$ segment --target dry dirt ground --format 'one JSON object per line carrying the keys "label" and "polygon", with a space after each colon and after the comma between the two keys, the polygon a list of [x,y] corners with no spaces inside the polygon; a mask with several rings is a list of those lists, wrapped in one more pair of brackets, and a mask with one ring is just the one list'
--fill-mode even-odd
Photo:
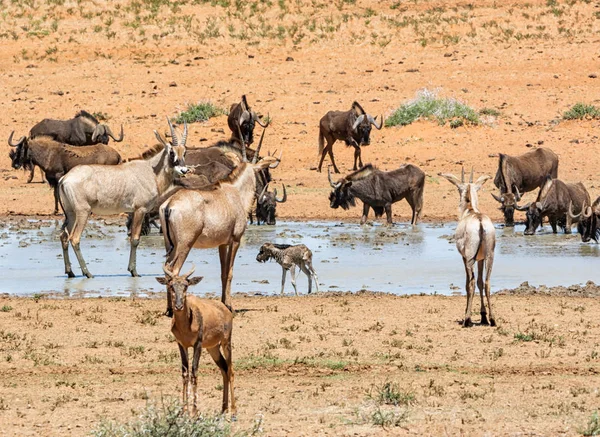
{"label": "dry dirt ground", "polygon": [[[263,435],[578,435],[599,403],[600,304],[597,298],[497,295],[493,300],[499,327],[460,328],[465,297],[420,296],[404,297],[366,293],[357,295],[328,293],[309,297],[235,297],[234,356],[239,417],[233,430],[249,429],[257,418],[262,418]],[[160,401],[161,397],[178,397],[181,389],[179,355],[166,318],[158,315],[164,306],[163,299],[102,299],[66,300],[2,298],[0,316],[0,417],[4,435],[84,435],[103,418],[131,420],[149,400]],[[211,415],[220,408],[221,375],[205,353],[200,367],[200,410]],[[378,399],[385,384],[389,382],[399,406],[387,405]],[[376,424],[379,417],[385,417],[386,428]]]}
{"label": "dry dirt ground", "polygon": [[[453,129],[427,121],[372,132],[372,145],[363,149],[363,160],[388,171],[410,161],[427,172],[424,219],[455,219],[457,199],[455,189],[437,176],[440,171],[458,173],[462,164],[480,173],[494,174],[499,152],[516,155],[543,145],[560,155],[559,177],[566,181],[583,181],[593,198],[600,194],[598,120],[562,121],[562,114],[577,102],[598,104],[600,15],[596,2],[551,0],[503,2],[476,0],[454,6],[438,1],[293,0],[217,1],[124,0],[120,1],[0,0],[0,138],[23,135],[42,118],[70,118],[81,108],[104,115],[115,131],[122,122],[127,139],[115,146],[124,157],[134,157],[154,142],[152,129],[166,130],[165,116],[174,116],[188,104],[208,100],[225,109],[245,93],[255,109],[273,119],[265,138],[266,149],[284,149],[284,160],[273,176],[288,187],[288,202],[277,208],[280,218],[356,220],[361,209],[342,211],[329,209],[327,175],[316,172],[318,121],[329,109],[347,109],[357,99],[372,114],[388,115],[423,87],[467,103],[476,109],[495,109],[501,114],[481,125]],[[397,297],[378,295],[325,295],[306,298],[236,298],[236,308],[249,310],[236,315],[234,347],[240,415],[235,429],[246,429],[262,414],[265,435],[576,435],[598,407],[599,334],[597,299],[566,296],[496,296],[499,327],[459,328],[465,297]],[[84,435],[103,417],[127,420],[149,400],[179,394],[178,351],[170,336],[167,319],[156,316],[164,304],[158,300],[40,300],[7,298],[0,300],[0,422],[6,435]],[[0,155],[0,214],[44,215],[52,213],[52,195],[46,184],[26,184],[24,173],[11,170],[7,145]],[[228,136],[225,115],[190,127],[190,145],[203,146]],[[220,377],[213,365],[202,362],[202,411],[215,412],[218,407]],[[395,383],[401,406],[378,405],[377,396],[385,382]],[[480,208],[496,220],[501,219],[488,182],[480,197]],[[338,142],[333,149],[342,172],[351,170],[352,152]],[[402,201],[395,209],[396,221],[408,221],[410,208]],[[390,430],[374,424],[378,416],[400,425]]]}

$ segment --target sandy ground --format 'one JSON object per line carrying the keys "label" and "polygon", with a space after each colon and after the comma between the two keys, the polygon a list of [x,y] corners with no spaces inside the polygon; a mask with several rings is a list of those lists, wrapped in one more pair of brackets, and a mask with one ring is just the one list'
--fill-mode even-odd
{"label": "sandy ground", "polygon": [[[478,0],[452,7],[438,1],[329,1],[173,2],[120,0],[116,1],[0,1],[0,138],[23,135],[42,118],[69,118],[81,109],[104,114],[115,131],[122,122],[127,139],[115,146],[124,157],[134,157],[154,142],[152,129],[166,130],[165,116],[173,116],[191,102],[209,100],[226,109],[246,92],[254,109],[274,119],[265,138],[266,149],[284,149],[284,160],[273,176],[288,187],[289,201],[278,208],[280,218],[357,220],[361,208],[345,211],[329,209],[327,175],[316,172],[318,121],[329,109],[347,109],[357,99],[372,114],[386,116],[424,87],[463,101],[477,109],[492,108],[501,114],[482,125],[452,129],[428,121],[372,132],[372,145],[363,149],[363,160],[388,171],[410,161],[426,171],[424,220],[454,219],[457,203],[455,189],[436,175],[440,172],[460,172],[461,165],[493,176],[499,152],[517,155],[539,146],[550,148],[560,155],[559,177],[566,181],[583,181],[593,198],[600,194],[598,120],[560,121],[562,114],[576,102],[597,103],[600,90],[597,37],[600,26],[596,4],[576,1],[518,1],[507,3]],[[598,405],[598,299],[565,296],[495,296],[499,328],[460,329],[465,297],[420,296],[407,298],[367,294],[274,298],[235,298],[236,308],[247,310],[236,315],[234,352],[240,413],[234,429],[246,429],[261,415],[266,435],[577,435]],[[167,319],[159,316],[163,301],[130,299],[35,300],[0,298],[0,421],[5,435],[85,435],[102,418],[128,420],[149,401],[180,393],[179,360]],[[23,172],[11,170],[7,145],[0,157],[0,214],[46,215],[52,213],[52,194],[45,184],[26,184]],[[228,136],[225,115],[190,127],[190,146],[203,146]],[[202,412],[218,410],[220,376],[204,356],[201,371]],[[385,382],[393,383],[404,402],[398,407],[377,404],[377,395]],[[480,208],[498,222],[502,220],[488,182],[480,196]],[[338,142],[333,149],[342,173],[351,169],[353,152]],[[393,208],[397,221],[407,221],[411,212],[404,201]],[[397,423],[390,429],[373,424],[377,414]]]}
{"label": "sandy ground", "polygon": [[[597,319],[600,304],[597,298],[497,295],[492,299],[499,327],[476,326],[470,329],[461,328],[465,297],[418,296],[404,297],[365,293],[357,295],[328,293],[309,297],[235,297],[234,356],[239,417],[233,430],[249,429],[257,418],[262,418],[263,435],[577,435],[598,405],[600,326]],[[162,299],[106,299],[65,300],[2,298],[0,316],[0,420],[3,424],[3,435],[85,435],[102,418],[130,420],[150,401],[179,396],[181,382],[177,347],[169,331],[170,321],[158,315],[165,305]],[[221,376],[206,353],[200,361],[200,411],[211,415],[220,408]],[[379,394],[384,383],[391,383],[401,402],[397,407],[379,403]],[[396,416],[395,425],[379,426],[373,423],[377,411]]]}

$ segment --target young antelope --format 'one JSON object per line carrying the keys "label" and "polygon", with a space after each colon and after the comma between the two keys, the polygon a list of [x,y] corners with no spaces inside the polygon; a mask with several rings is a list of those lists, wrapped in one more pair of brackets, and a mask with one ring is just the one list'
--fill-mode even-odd
{"label": "young antelope", "polygon": [[[187,290],[190,285],[195,285],[201,281],[203,277],[191,277],[195,269],[182,276],[174,275],[164,264],[163,269],[167,277],[156,277],[157,281],[167,287],[167,291],[171,296],[174,310],[171,330],[178,343],[182,364],[183,394],[183,404],[187,409],[190,378],[193,397],[193,403],[192,414],[197,412],[197,371],[202,348],[206,348],[214,361],[220,369],[223,377],[223,389],[222,412],[227,412],[229,405],[228,393],[231,389],[231,414],[236,412],[233,384],[234,376],[232,362],[231,345],[233,314],[222,302],[198,298],[187,294]],[[189,370],[188,348],[193,347],[192,371],[190,376]]]}
{"label": "young antelope", "polygon": [[296,295],[298,295],[296,286],[295,269],[297,265],[308,277],[308,293],[310,294],[312,290],[312,281],[314,276],[317,292],[319,292],[317,275],[312,265],[312,252],[303,244],[293,246],[285,244],[264,243],[261,247],[256,259],[259,262],[265,262],[273,258],[282,268],[282,273],[281,294],[283,294],[286,275],[286,271],[290,270],[292,283]]}

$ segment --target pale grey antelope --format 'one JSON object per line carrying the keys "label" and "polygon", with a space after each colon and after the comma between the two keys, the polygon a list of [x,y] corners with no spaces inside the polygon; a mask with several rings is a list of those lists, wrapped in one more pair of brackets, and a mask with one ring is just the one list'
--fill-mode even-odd
{"label": "pale grey antelope", "polygon": [[296,284],[295,270],[296,266],[308,276],[308,293],[310,294],[312,290],[312,282],[314,277],[317,292],[319,292],[318,279],[317,275],[312,265],[312,252],[304,244],[296,245],[265,243],[261,247],[256,259],[259,262],[265,262],[271,259],[275,260],[282,268],[282,273],[281,294],[284,295],[284,287],[287,270],[291,272],[291,281],[296,295],[298,295]]}
{"label": "pale grey antelope", "polygon": [[145,214],[155,206],[160,195],[170,188],[176,175],[184,175],[187,171],[184,160],[187,135],[187,124],[180,139],[169,121],[171,132],[172,144],[164,140],[157,131],[153,131],[161,144],[146,152],[141,156],[149,159],[135,159],[115,166],[89,165],[77,166],[60,179],[58,187],[61,205],[64,211],[65,217],[61,239],[66,274],[70,277],[74,277],[69,259],[68,246],[70,241],[78,260],[83,274],[89,278],[93,277],[89,271],[80,250],[80,239],[90,214],[104,215],[124,213],[133,213],[133,221],[130,240],[130,255],[128,269],[132,276],[139,276],[136,267],[136,252],[139,242],[142,224]]}
{"label": "pale grey antelope", "polygon": [[[231,282],[235,257],[242,237],[247,227],[247,216],[255,198],[256,186],[255,173],[268,167],[273,168],[278,167],[281,157],[267,156],[257,163],[249,162],[241,162],[232,171],[228,177],[212,185],[199,189],[182,189],[174,194],[160,206],[159,213],[167,254],[167,266],[174,275],[178,275],[192,247],[201,248],[211,248],[218,247],[221,267],[222,302],[231,309]],[[166,315],[172,316],[172,306],[169,294]],[[237,156],[231,153],[231,159],[236,160]],[[256,156],[260,147],[259,143]]]}
{"label": "pale grey antelope", "polygon": [[[477,260],[478,274],[477,285],[480,291],[481,301],[481,325],[497,326],[493,315],[490,294],[490,280],[494,258],[495,240],[495,229],[489,217],[481,213],[478,208],[478,199],[477,192],[491,176],[485,175],[480,176],[477,181],[473,184],[473,169],[471,173],[469,182],[465,184],[464,172],[463,168],[460,180],[452,174],[439,174],[457,187],[460,195],[459,208],[459,220],[455,234],[456,246],[463,259],[466,273],[466,281],[467,303],[463,327],[472,327],[471,315],[473,298],[475,291],[475,284],[474,265]],[[484,301],[484,288],[486,293],[489,316],[489,323],[486,313],[486,309]],[[485,286],[483,276],[485,268]]]}

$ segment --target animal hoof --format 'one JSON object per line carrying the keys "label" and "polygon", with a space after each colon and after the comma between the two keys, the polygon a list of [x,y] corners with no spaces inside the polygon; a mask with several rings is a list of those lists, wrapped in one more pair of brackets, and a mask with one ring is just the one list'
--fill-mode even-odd
{"label": "animal hoof", "polygon": [[482,314],[481,317],[481,325],[489,325],[489,323],[486,315],[484,314]]}
{"label": "animal hoof", "polygon": [[71,271],[67,271],[69,272],[64,272],[67,274],[68,278],[75,278],[75,276],[73,272]]}
{"label": "animal hoof", "polygon": [[173,316],[173,312],[172,308],[167,308],[167,309],[164,313],[165,316],[169,318],[172,318]]}
{"label": "animal hoof", "polygon": [[94,276],[89,272],[83,272],[83,275],[87,277],[88,278],[93,278]]}
{"label": "animal hoof", "polygon": [[136,270],[129,270],[131,274],[132,277],[140,277],[140,276],[137,272]]}
{"label": "animal hoof", "polygon": [[464,319],[463,326],[464,327],[472,327],[473,325],[473,324],[470,318],[465,320]]}
{"label": "animal hoof", "polygon": [[490,319],[490,326],[493,327],[497,326],[495,320],[496,319]]}

